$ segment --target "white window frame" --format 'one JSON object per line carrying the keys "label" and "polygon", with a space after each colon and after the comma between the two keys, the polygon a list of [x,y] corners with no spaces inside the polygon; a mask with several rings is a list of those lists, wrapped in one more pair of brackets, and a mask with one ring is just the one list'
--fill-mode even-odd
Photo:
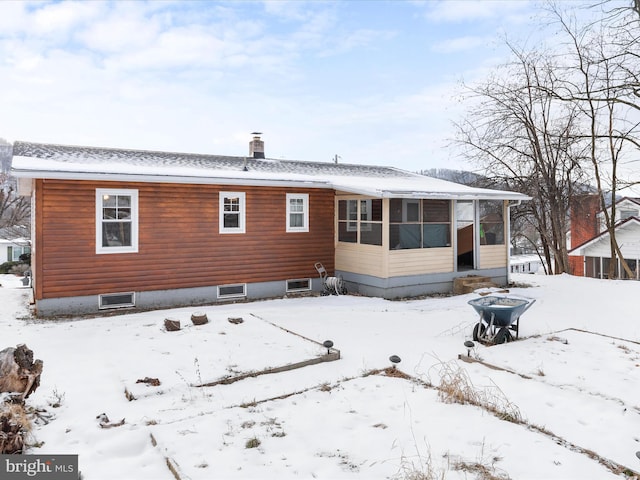
{"label": "white window frame", "polygon": [[[358,226],[358,213],[359,203],[358,199],[347,199],[347,232],[357,232]],[[355,206],[355,210],[351,207]]]}
{"label": "white window frame", "polygon": [[[221,285],[217,286],[217,298],[222,300],[224,299],[239,298],[247,296],[247,283],[241,284],[229,284]],[[242,292],[238,293],[222,294],[221,291],[227,288],[231,288],[233,287],[242,287]]]}
{"label": "white window frame", "polygon": [[[219,233],[224,234],[241,234],[245,233],[245,223],[246,201],[245,192],[237,192],[221,191],[219,194]],[[238,227],[224,227],[224,199],[227,197],[238,197],[239,201],[239,209],[237,213],[239,217]]]}
{"label": "white window frame", "polygon": [[[19,257],[24,254],[28,253],[32,253],[31,252],[30,246],[10,246],[11,250],[11,257],[6,260],[17,262],[15,261],[20,261]],[[24,251],[27,250],[29,251]]]}
{"label": "white window frame", "polygon": [[[114,309],[120,308],[135,307],[135,292],[121,292],[123,293],[99,294],[99,310]],[[130,295],[131,302],[122,303],[116,304],[108,304],[106,305],[102,303],[105,297],[123,296],[125,295]]]}
{"label": "white window frame", "polygon": [[372,223],[382,223],[377,221],[375,222],[371,219],[372,215],[372,199],[361,199],[358,204],[359,206],[358,218],[359,218],[360,231],[372,231]]}
{"label": "white window frame", "polygon": [[619,210],[619,219],[621,220],[625,220],[628,218],[638,216],[638,211],[637,209],[627,208],[623,208]]}
{"label": "white window frame", "polygon": [[[309,194],[289,194],[289,192],[286,196],[286,232],[309,232]],[[301,212],[303,216],[303,225],[300,227],[292,226],[290,221],[291,217],[291,200],[300,200],[301,198],[303,205],[303,211]],[[299,212],[293,212],[296,213],[301,213]]]}
{"label": "white window frame", "polygon": [[[420,199],[403,199],[402,223],[420,223],[422,219]],[[415,205],[417,208],[417,218],[414,220],[408,218],[409,205]]]}
{"label": "white window frame", "polygon": [[[309,278],[303,278],[299,279],[292,279],[286,280],[286,293],[293,293],[297,292],[310,291],[312,287],[312,280]],[[298,287],[294,288],[290,285],[295,282],[297,283],[300,282],[307,282],[307,287]]]}
{"label": "white window frame", "polygon": [[[138,226],[139,222],[138,207],[138,189],[96,189],[96,254],[138,253]],[[130,220],[131,226],[131,245],[125,246],[103,246],[102,243],[103,234],[102,230],[103,222],[103,200],[105,196],[129,196],[131,199],[131,216]]]}

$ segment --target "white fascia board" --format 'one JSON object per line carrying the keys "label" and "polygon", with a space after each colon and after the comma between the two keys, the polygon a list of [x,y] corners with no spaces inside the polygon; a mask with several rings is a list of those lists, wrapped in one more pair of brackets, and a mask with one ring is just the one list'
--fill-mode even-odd
{"label": "white fascia board", "polygon": [[473,193],[445,192],[430,192],[426,191],[422,192],[383,192],[383,197],[394,198],[415,198],[438,199],[461,200],[530,200],[530,197],[514,192],[487,193],[483,192]]}
{"label": "white fascia board", "polygon": [[[148,168],[123,165],[124,172],[111,171],[109,172],[99,171],[100,166],[91,163],[87,168],[81,164],[58,164],[58,169],[53,165],[37,163],[39,159],[15,156],[11,174],[19,178],[32,178],[97,181],[116,181],[166,183],[238,185],[257,186],[284,186],[332,189],[379,198],[420,198],[486,200],[529,200],[530,197],[514,192],[479,189],[462,186],[458,191],[453,183],[450,191],[445,184],[450,183],[435,179],[425,180],[426,182],[435,181],[432,189],[429,185],[415,185],[415,179],[423,179],[419,176],[411,177],[406,183],[404,179],[365,178],[361,177],[340,177],[329,175],[314,177],[308,174],[272,174],[253,171],[219,171],[219,176],[196,168],[185,172],[173,167],[167,168],[165,174],[154,172]],[[389,183],[397,182],[397,188],[389,188]],[[404,191],[402,183],[408,189]]]}
{"label": "white fascia board", "polygon": [[586,256],[587,251],[592,247],[609,237],[607,233],[605,237],[598,237],[579,247],[568,252],[568,256]]}
{"label": "white fascia board", "polygon": [[125,174],[82,172],[36,171],[28,171],[12,169],[12,175],[19,178],[70,180],[101,181],[136,182],[153,183],[208,184],[255,186],[284,186],[302,188],[333,188],[326,182],[322,181],[302,180],[294,179],[288,180],[284,179],[280,180],[252,178],[245,179],[232,177],[180,176],[172,175]]}
{"label": "white fascia board", "polygon": [[344,192],[378,198],[401,198],[424,199],[461,200],[529,200],[532,198],[525,195],[514,192],[487,193],[483,192],[473,193],[441,192],[417,191],[395,191],[359,188],[351,188],[343,184],[337,186],[333,185],[335,189]]}

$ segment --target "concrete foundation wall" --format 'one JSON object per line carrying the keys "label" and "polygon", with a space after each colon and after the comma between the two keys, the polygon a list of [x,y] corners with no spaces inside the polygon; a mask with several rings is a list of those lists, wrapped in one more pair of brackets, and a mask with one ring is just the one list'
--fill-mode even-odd
{"label": "concrete foundation wall", "polygon": [[[446,273],[395,277],[386,279],[373,276],[341,271],[336,271],[336,276],[342,277],[349,293],[355,293],[367,296],[389,299],[408,298],[431,294],[452,292],[454,278],[476,275],[490,277],[492,282],[498,285],[505,285],[507,281],[506,268],[474,270],[455,273]],[[135,306],[122,308],[122,311],[141,309],[167,308],[221,303],[282,297],[286,295],[294,296],[305,292],[286,293],[286,281],[248,284],[246,288],[247,297],[217,298],[217,286],[181,289],[135,292]],[[99,295],[91,295],[63,298],[44,299],[36,301],[36,312],[39,317],[44,317],[94,314],[101,312],[118,310],[117,308],[99,310]],[[322,286],[319,278],[312,278],[312,292],[318,293],[322,291]]]}
{"label": "concrete foundation wall", "polygon": [[[124,311],[142,309],[168,308],[234,302],[232,301],[254,300],[283,297],[284,296],[308,293],[308,291],[286,293],[286,281],[270,282],[247,284],[246,289],[247,297],[217,298],[217,286],[181,289],[151,291],[135,292],[135,307],[129,307],[106,309],[99,309],[99,295],[94,295],[47,299],[36,300],[36,314],[40,317],[50,317],[64,315],[83,315],[120,310]],[[318,293],[323,289],[319,278],[313,278],[312,283],[312,291]]]}
{"label": "concrete foundation wall", "polygon": [[356,293],[367,296],[378,297],[387,299],[408,298],[437,293],[448,293],[453,291],[453,278],[463,277],[474,275],[490,277],[492,282],[501,286],[505,285],[508,281],[506,268],[498,268],[496,269],[470,270],[463,272],[405,276],[386,279],[347,272],[337,271],[336,275],[342,277],[349,293]]}

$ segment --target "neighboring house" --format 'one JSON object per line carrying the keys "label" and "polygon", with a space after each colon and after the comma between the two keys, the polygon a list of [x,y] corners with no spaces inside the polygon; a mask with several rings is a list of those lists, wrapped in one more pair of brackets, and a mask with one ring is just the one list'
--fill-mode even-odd
{"label": "neighboring house", "polygon": [[32,196],[33,248],[32,265],[35,306],[39,315],[94,312],[100,309],[130,306],[147,308],[273,297],[304,291],[319,291],[322,286],[313,264],[321,261],[330,275],[341,276],[350,292],[390,299],[452,290],[453,279],[471,274],[488,276],[497,283],[505,284],[508,273],[509,202],[529,199],[519,193],[473,188],[388,167],[269,159],[264,157],[264,144],[257,135],[250,144],[250,157],[237,157],[126,150],[15,142],[13,152],[12,174],[19,178],[20,193]]}
{"label": "neighboring house", "polygon": [[31,248],[28,236],[28,232],[26,228],[15,226],[17,227],[10,227],[0,228],[0,264],[7,262],[18,262],[22,254],[30,253]]}
{"label": "neighboring house", "polygon": [[539,272],[543,267],[542,262],[539,255],[512,255],[510,259],[510,273],[518,273],[535,274]]}
{"label": "neighboring house", "polygon": [[[608,278],[611,258],[610,236],[605,226],[604,214],[601,210],[599,197],[595,195],[584,195],[579,197],[572,203],[571,214],[571,249],[569,253],[572,270],[574,275],[596,278]],[[638,267],[640,260],[640,199],[625,197],[616,202],[615,235],[622,254],[628,265],[633,272],[632,279],[638,280]],[[619,259],[616,259],[615,272],[615,278],[630,279],[620,264]]]}

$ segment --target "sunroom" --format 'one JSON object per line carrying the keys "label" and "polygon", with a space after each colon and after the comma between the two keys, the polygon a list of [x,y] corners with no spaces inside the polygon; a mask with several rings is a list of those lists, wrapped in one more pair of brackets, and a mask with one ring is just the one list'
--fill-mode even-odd
{"label": "sunroom", "polygon": [[[604,231],[594,238],[570,251],[569,256],[583,257],[584,265],[584,276],[592,278],[609,279],[607,278],[640,280],[640,218],[633,216],[624,219],[615,226],[616,241],[631,273],[631,275],[624,269],[619,258],[611,259],[611,244],[609,232]],[[610,277],[610,267],[613,260],[613,277]]]}
{"label": "sunroom", "polygon": [[415,198],[399,197],[379,198],[338,192],[336,200],[336,274],[341,276],[351,292],[387,298],[402,298],[452,290],[454,277],[473,275],[490,277],[494,283],[503,284],[507,283],[509,206],[508,200],[499,199],[437,198]]}

